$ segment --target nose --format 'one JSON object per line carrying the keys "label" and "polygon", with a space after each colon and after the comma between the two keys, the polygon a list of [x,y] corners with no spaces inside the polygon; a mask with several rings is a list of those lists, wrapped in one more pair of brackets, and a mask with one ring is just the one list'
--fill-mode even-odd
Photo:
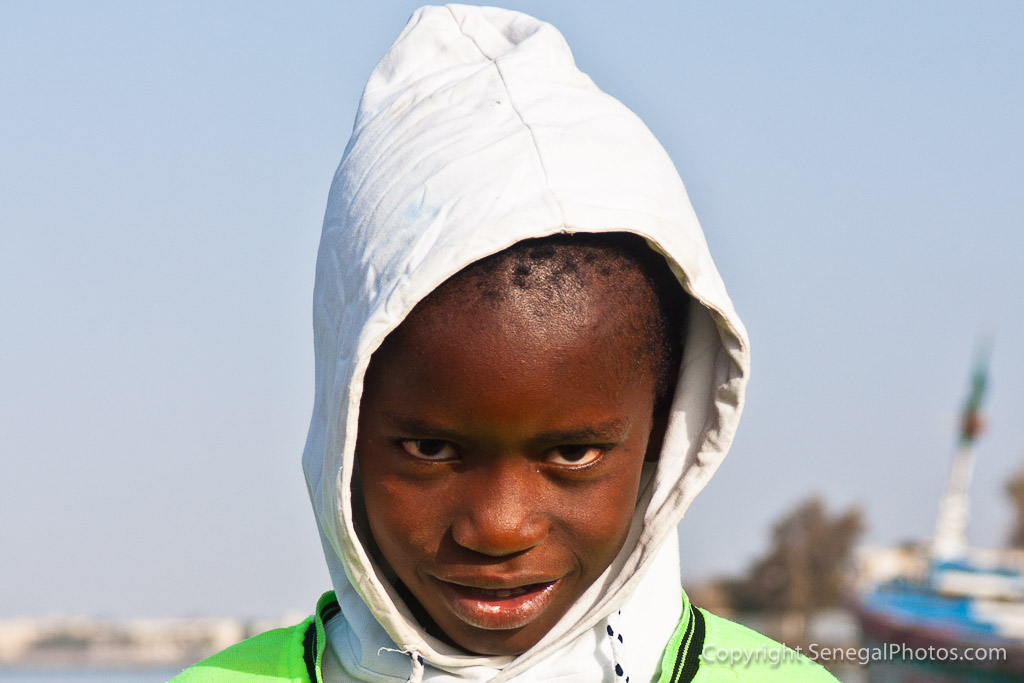
{"label": "nose", "polygon": [[543,509],[543,483],[533,464],[523,457],[520,462],[495,464],[477,471],[460,494],[459,514],[454,519],[451,530],[455,541],[461,546],[487,556],[500,557],[522,552],[538,545],[546,538],[550,527],[549,519]]}

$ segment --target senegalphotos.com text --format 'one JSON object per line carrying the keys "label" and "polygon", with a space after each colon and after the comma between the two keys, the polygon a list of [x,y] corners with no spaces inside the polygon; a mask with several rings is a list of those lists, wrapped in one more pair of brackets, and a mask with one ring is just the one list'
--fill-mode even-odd
{"label": "senegalphotos.com text", "polygon": [[707,663],[739,667],[760,664],[777,665],[813,661],[824,664],[830,662],[866,665],[872,662],[889,661],[948,662],[992,662],[1005,661],[1007,657],[1006,649],[997,647],[910,647],[906,645],[893,643],[876,646],[848,647],[823,646],[812,642],[805,648],[798,646],[791,649],[786,647],[730,648],[706,644],[702,651],[702,657]]}

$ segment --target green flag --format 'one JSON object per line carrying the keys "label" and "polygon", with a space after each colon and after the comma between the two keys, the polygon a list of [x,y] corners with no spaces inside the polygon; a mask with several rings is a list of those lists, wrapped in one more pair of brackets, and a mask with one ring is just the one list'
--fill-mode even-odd
{"label": "green flag", "polygon": [[964,406],[961,419],[960,440],[962,444],[971,445],[984,427],[980,411],[981,406],[988,382],[988,370],[990,351],[990,342],[984,342],[976,356],[975,366],[970,383],[970,392]]}

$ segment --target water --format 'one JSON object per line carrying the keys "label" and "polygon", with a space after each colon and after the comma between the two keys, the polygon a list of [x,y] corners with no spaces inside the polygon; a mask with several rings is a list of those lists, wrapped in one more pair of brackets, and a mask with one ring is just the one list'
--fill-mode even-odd
{"label": "water", "polygon": [[[1004,674],[938,665],[903,662],[875,662],[867,667],[862,680],[866,683],[1018,683],[1022,680],[1019,675]],[[846,679],[841,679],[846,683]]]}
{"label": "water", "polygon": [[165,683],[180,672],[180,668],[173,669],[121,670],[56,671],[24,670],[0,670],[0,683],[161,683]]}
{"label": "water", "polygon": [[876,662],[866,666],[851,664],[844,664],[832,670],[833,675],[842,683],[1020,683],[1021,679],[1020,675],[1003,674],[959,668],[944,667],[940,665],[899,662]]}
{"label": "water", "polygon": [[[930,666],[923,666],[905,663],[874,663],[867,667],[846,664],[833,672],[842,683],[1012,683],[1020,678]],[[0,670],[0,683],[164,683],[177,674],[181,669],[165,669],[167,670],[65,671],[12,670]]]}

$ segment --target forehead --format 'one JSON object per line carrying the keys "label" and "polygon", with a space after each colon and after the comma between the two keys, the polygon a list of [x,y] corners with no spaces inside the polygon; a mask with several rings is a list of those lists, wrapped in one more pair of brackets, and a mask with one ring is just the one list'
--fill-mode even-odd
{"label": "forehead", "polygon": [[639,306],[625,304],[605,282],[594,281],[555,288],[522,288],[510,286],[497,290],[474,279],[448,281],[420,303],[388,338],[375,355],[396,363],[402,355],[420,356],[427,351],[452,357],[455,365],[471,367],[479,362],[488,363],[500,358],[516,357],[532,365],[547,359],[568,359],[579,354],[592,354],[592,359],[606,370],[611,366],[631,363],[639,358],[644,314]]}
{"label": "forehead", "polygon": [[483,296],[473,282],[464,281],[444,286],[418,305],[375,353],[367,377],[367,392],[399,383],[390,394],[429,401],[431,396],[461,396],[471,403],[486,395],[529,396],[536,402],[565,400],[567,393],[619,392],[637,382],[653,391],[653,378],[640,350],[641,340],[633,313],[608,296],[607,287],[599,282],[554,296],[531,290],[514,290],[501,297]]}

